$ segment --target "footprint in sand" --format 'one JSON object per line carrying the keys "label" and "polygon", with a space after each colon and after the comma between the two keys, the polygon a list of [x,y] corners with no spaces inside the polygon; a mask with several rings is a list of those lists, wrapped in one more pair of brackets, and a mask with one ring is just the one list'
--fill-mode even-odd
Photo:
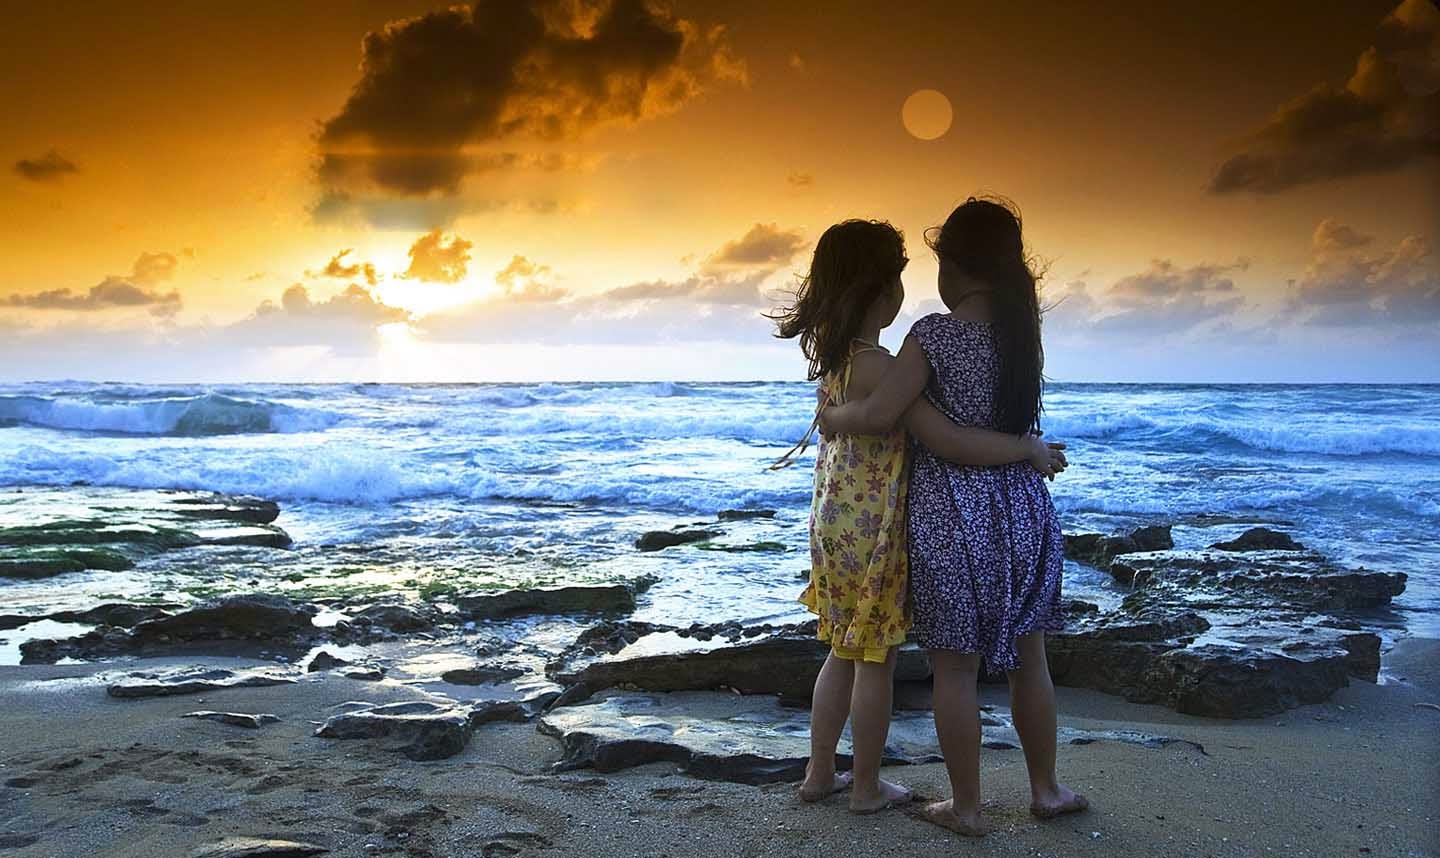
{"label": "footprint in sand", "polygon": [[502,858],[517,855],[527,848],[543,849],[551,845],[550,839],[542,835],[531,832],[503,832],[492,837],[483,844],[481,853],[483,858]]}

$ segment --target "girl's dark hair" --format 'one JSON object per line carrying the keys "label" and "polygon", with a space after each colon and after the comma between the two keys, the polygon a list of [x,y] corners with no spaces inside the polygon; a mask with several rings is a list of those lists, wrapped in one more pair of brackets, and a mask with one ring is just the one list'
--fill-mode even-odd
{"label": "girl's dark hair", "polygon": [[[985,285],[991,297],[1000,355],[1000,382],[996,397],[998,428],[1018,435],[1037,429],[1042,408],[1043,351],[1040,337],[1041,314],[1037,292],[1037,276],[1022,242],[1022,222],[1017,208],[1006,198],[970,198],[952,212],[941,227],[927,230],[926,242],[940,260],[949,262],[964,275]],[[948,304],[959,296],[943,294],[947,287],[942,281],[942,297]]]}
{"label": "girl's dark hair", "polygon": [[849,357],[851,341],[858,335],[863,318],[877,299],[883,296],[908,263],[902,233],[886,221],[852,219],[833,225],[824,232],[817,243],[808,273],[802,277],[789,306],[767,316],[777,322],[777,338],[799,338],[802,351],[809,361],[808,379],[815,380],[841,369]]}

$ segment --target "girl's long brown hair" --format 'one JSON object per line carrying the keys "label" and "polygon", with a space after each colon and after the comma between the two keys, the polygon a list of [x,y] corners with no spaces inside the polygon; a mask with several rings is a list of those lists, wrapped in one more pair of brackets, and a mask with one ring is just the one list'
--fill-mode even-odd
{"label": "girl's long brown hair", "polygon": [[801,350],[809,361],[808,378],[813,381],[840,370],[849,357],[851,341],[857,336],[865,316],[875,301],[883,296],[908,263],[902,233],[886,221],[852,219],[833,225],[824,232],[817,243],[809,270],[796,288],[791,304],[768,316],[777,322],[777,338],[800,338]]}
{"label": "girl's long brown hair", "polygon": [[941,227],[927,232],[927,243],[940,259],[949,261],[970,278],[986,285],[993,301],[1000,352],[1000,382],[996,397],[999,429],[1019,435],[1037,429],[1042,411],[1043,351],[1041,340],[1041,309],[1038,298],[1036,269],[1023,245],[1021,217],[1014,203],[1002,197],[971,198],[954,210]]}

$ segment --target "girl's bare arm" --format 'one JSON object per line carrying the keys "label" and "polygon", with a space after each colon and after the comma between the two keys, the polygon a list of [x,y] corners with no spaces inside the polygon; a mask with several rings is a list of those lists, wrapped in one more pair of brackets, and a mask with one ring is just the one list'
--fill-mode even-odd
{"label": "girl's bare arm", "polygon": [[977,427],[962,427],[954,423],[925,398],[917,399],[903,415],[903,424],[909,433],[938,457],[959,465],[996,466],[1026,460],[1044,476],[1051,478],[1068,466],[1064,443],[1047,443],[1037,435],[1017,436]]}
{"label": "girl's bare arm", "polygon": [[908,408],[920,397],[929,379],[931,369],[923,350],[913,336],[907,336],[899,353],[867,396],[850,396],[847,404],[827,407],[821,413],[821,429],[826,434],[886,434],[894,428]]}
{"label": "girl's bare arm", "polygon": [[[939,457],[961,465],[991,466],[1026,461],[1048,478],[1067,467],[1063,444],[1047,444],[1035,436],[1015,436],[983,428],[958,426],[926,400],[918,395],[901,416],[904,426],[912,435]],[[826,414],[877,398],[883,385],[889,383],[899,359],[877,352],[867,352],[856,357],[846,397],[849,404],[827,408]],[[928,378],[928,362],[924,362],[926,372]]]}

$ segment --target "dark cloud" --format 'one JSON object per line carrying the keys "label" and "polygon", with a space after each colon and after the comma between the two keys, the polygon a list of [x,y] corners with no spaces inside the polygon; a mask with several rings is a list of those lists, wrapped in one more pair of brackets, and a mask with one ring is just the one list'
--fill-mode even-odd
{"label": "dark cloud", "polygon": [[147,308],[151,314],[160,317],[173,317],[182,307],[182,299],[177,291],[163,292],[153,287],[173,277],[178,261],[175,254],[142,252],[135,262],[129,275],[111,275],[83,292],[64,288],[25,294],[16,294],[0,298],[0,305],[35,310],[62,310],[88,312],[125,308]]}
{"label": "dark cloud", "polygon": [[1343,88],[1324,83],[1279,108],[1265,124],[1245,139],[1240,150],[1219,167],[1208,188],[1213,193],[1249,192],[1272,193],[1320,180],[1392,171],[1440,154],[1440,12],[1430,0],[1406,0],[1381,22],[1375,43],[1361,54],[1354,72]]}
{"label": "dark cloud", "polygon": [[58,182],[66,176],[79,172],[79,166],[59,153],[56,149],[52,148],[39,158],[27,158],[16,161],[12,168],[15,173],[28,180],[39,182]]}
{"label": "dark cloud", "polygon": [[1312,258],[1303,275],[1294,282],[1294,308],[1300,311],[1304,322],[1336,326],[1396,325],[1433,325],[1440,321],[1440,266],[1424,237],[1414,235],[1403,238],[1395,246],[1372,253],[1366,250],[1374,240],[1330,219],[1318,224],[1312,240]]}
{"label": "dark cloud", "polygon": [[749,268],[777,268],[789,262],[805,244],[803,232],[797,229],[781,229],[775,223],[765,224],[757,223],[740,238],[726,242],[705,261],[702,271],[711,272]]}
{"label": "dark cloud", "polygon": [[807,172],[800,172],[791,172],[787,177],[787,183],[793,187],[798,188],[809,188],[813,186],[815,181],[814,176]]}
{"label": "dark cloud", "polygon": [[336,352],[352,353],[372,351],[378,342],[377,328],[382,325],[408,321],[411,315],[404,309],[384,304],[362,285],[352,283],[343,291],[323,301],[314,300],[305,286],[297,283],[286,289],[278,304],[268,300],[261,303],[250,317],[225,327],[219,334],[223,340],[248,348],[276,346],[325,346]]}
{"label": "dark cloud", "polygon": [[353,279],[363,276],[369,286],[375,286],[379,279],[373,263],[357,263],[347,264],[343,258],[353,252],[353,248],[347,248],[342,250],[329,260],[324,268],[317,271],[306,270],[306,275],[312,277],[326,277],[342,279]]}
{"label": "dark cloud", "polygon": [[423,230],[448,229],[460,216],[486,213],[501,212],[548,215],[567,210],[566,206],[554,199],[476,199],[465,196],[432,195],[424,197],[397,197],[374,194],[353,194],[342,192],[327,192],[309,209],[311,217],[317,222],[357,224],[384,230]]}
{"label": "dark cloud", "polygon": [[456,283],[465,277],[470,259],[469,251],[473,243],[458,236],[452,236],[447,240],[441,230],[433,230],[416,240],[408,251],[411,261],[403,277],[430,282]]}
{"label": "dark cloud", "polygon": [[704,29],[639,0],[523,0],[480,2],[469,7],[457,6],[390,23],[364,36],[360,78],[340,112],[322,124],[317,141],[321,156],[317,175],[328,196],[375,193],[414,197],[457,194],[466,174],[509,166],[506,154],[474,156],[467,148],[523,137],[551,141],[575,139],[590,128],[612,122],[635,122],[677,109],[716,81],[745,79],[744,65],[732,56],[723,27]]}

